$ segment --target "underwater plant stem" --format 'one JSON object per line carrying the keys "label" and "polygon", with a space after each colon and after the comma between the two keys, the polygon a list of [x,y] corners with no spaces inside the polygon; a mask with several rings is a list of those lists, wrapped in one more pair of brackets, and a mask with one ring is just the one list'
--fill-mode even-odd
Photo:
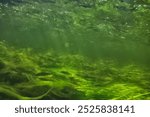
{"label": "underwater plant stem", "polygon": [[39,96],[35,97],[30,97],[22,96],[18,94],[17,93],[17,92],[12,91],[8,89],[0,87],[0,93],[3,93],[11,97],[13,97],[20,100],[37,100],[41,99],[49,93],[51,89],[50,89],[45,93]]}

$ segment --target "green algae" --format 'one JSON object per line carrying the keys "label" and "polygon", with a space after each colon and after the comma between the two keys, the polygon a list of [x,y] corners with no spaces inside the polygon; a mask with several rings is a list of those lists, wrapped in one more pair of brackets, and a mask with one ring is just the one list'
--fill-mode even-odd
{"label": "green algae", "polygon": [[[116,99],[150,99],[149,86],[150,85],[149,80],[150,74],[147,73],[146,69],[141,68],[136,65],[128,65],[118,66],[115,61],[105,60],[100,60],[92,62],[85,57],[77,55],[54,55],[51,53],[49,57],[47,54],[42,54],[44,59],[39,59],[40,54],[33,54],[32,51],[19,50],[11,47],[8,47],[5,43],[1,42],[0,45],[0,49],[6,48],[2,51],[0,51],[0,54],[2,54],[0,64],[0,99],[18,99],[22,100],[43,99],[111,99],[109,100]],[[57,67],[53,65],[51,64],[57,64]],[[42,65],[47,63],[47,65]]]}
{"label": "green algae", "polygon": [[150,1],[148,0],[94,0],[4,0],[0,2],[0,99],[18,99],[22,100],[43,99],[102,99],[117,100],[124,99],[150,99],[150,60],[150,27],[149,29],[150,21]]}

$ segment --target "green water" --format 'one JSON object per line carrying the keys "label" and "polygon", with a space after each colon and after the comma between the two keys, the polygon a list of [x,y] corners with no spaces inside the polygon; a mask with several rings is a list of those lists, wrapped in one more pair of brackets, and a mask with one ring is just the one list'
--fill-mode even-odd
{"label": "green water", "polygon": [[0,0],[0,99],[49,99],[47,100],[56,99],[117,99],[115,100],[124,99],[150,99],[150,0],[68,0]]}

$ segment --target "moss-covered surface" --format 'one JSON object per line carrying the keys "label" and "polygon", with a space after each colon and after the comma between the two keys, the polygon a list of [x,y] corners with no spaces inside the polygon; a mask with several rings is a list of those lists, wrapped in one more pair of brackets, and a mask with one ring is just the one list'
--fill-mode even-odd
{"label": "moss-covered surface", "polygon": [[37,54],[33,53],[30,49],[25,49],[19,50],[12,47],[8,47],[4,42],[0,42],[0,99],[22,99],[20,100],[29,99],[45,99],[49,100],[54,99],[150,99],[150,72],[146,69],[140,67],[136,65],[125,65],[119,66],[115,61],[107,60],[102,60],[92,61],[82,56],[78,55],[57,55],[53,53]]}

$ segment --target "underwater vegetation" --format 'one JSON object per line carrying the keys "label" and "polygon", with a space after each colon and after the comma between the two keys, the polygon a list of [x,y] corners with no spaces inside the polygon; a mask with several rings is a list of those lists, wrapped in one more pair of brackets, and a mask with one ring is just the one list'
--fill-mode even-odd
{"label": "underwater vegetation", "polygon": [[137,100],[141,99],[150,100],[150,0],[0,0],[0,99],[37,100],[35,99],[43,100],[64,99],[68,100],[75,99],[92,99],[97,100],[101,99],[110,100],[120,100],[122,99]]}
{"label": "underwater vegetation", "polygon": [[41,99],[45,99],[49,100],[54,99],[150,99],[150,73],[148,69],[145,69],[133,64],[126,65],[120,66],[114,61],[110,60],[98,60],[93,62],[87,58],[80,55],[57,55],[52,52],[50,52],[43,54],[37,54],[33,53],[31,49],[16,49],[12,47],[8,47],[4,42],[0,42],[0,87],[0,99],[19,99],[24,100]]}

